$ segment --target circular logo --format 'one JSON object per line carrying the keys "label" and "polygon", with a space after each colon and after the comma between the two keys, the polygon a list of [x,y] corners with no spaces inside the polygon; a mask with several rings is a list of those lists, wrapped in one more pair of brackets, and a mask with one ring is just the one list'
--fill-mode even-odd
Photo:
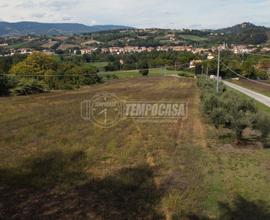
{"label": "circular logo", "polygon": [[94,96],[91,100],[90,109],[91,120],[97,125],[104,128],[110,128],[114,126],[122,119],[123,115],[123,103],[118,97],[113,94],[109,93],[102,93],[104,94],[99,94]]}

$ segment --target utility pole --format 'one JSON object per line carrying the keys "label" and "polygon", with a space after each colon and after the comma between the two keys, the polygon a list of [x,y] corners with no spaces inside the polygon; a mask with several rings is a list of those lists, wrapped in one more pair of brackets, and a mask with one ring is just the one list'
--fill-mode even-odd
{"label": "utility pole", "polygon": [[164,76],[168,75],[167,74],[167,68],[165,64],[164,71],[165,69]]}
{"label": "utility pole", "polygon": [[217,88],[217,93],[219,93],[219,85],[220,71],[220,48],[218,48],[218,57],[217,72],[217,85],[216,90]]}
{"label": "utility pole", "polygon": [[201,73],[203,76],[204,74],[204,65],[202,63],[202,65],[201,68],[202,66]]}

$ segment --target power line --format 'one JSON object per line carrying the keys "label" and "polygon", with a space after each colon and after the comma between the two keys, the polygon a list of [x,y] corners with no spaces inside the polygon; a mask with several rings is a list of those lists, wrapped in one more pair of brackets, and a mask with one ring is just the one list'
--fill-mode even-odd
{"label": "power line", "polygon": [[247,80],[251,82],[257,83],[265,86],[269,86],[270,88],[270,84],[265,83],[254,80],[252,80],[240,74],[239,74],[226,65],[222,62],[222,66],[223,65],[229,70],[236,75]]}
{"label": "power line", "polygon": [[218,94],[219,92],[219,86],[220,72],[220,49],[218,49],[218,60],[217,75],[217,88],[216,89]]}

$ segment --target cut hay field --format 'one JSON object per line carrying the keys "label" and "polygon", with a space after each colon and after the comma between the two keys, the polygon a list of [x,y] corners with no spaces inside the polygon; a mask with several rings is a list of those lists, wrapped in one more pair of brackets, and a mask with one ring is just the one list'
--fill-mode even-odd
{"label": "cut hay field", "polygon": [[[206,124],[200,113],[200,94],[195,80],[169,77],[138,78],[115,80],[99,85],[83,88],[77,91],[59,92],[23,97],[0,98],[0,219],[91,219],[95,220],[154,219],[217,219],[221,213],[229,217],[233,214],[246,213],[248,217],[254,214],[269,217],[266,206],[270,204],[269,172],[270,166],[270,151],[260,149],[238,149],[227,147],[223,137]],[[102,92],[110,92],[125,100],[188,102],[188,118],[172,123],[139,123],[131,119],[125,120],[110,129],[101,128],[81,119],[80,102]],[[237,206],[230,206],[235,201]],[[256,203],[260,199],[262,203]]]}

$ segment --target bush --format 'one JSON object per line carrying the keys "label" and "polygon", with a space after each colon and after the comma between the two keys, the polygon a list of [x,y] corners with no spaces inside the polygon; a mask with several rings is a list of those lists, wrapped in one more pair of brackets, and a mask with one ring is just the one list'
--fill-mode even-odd
{"label": "bush", "polygon": [[220,107],[218,107],[213,109],[209,116],[210,116],[211,123],[212,122],[215,126],[217,129],[219,126],[224,124],[225,126],[226,118],[226,113],[224,109]]}
{"label": "bush", "polygon": [[202,96],[203,104],[203,110],[205,114],[210,114],[213,110],[219,106],[220,106],[220,104],[219,97],[215,94],[209,93],[207,93]]}
{"label": "bush", "polygon": [[[19,82],[17,87],[13,91],[14,94],[31,94],[41,92],[47,89],[48,86],[51,89],[68,89],[79,88],[80,85],[90,85],[102,82],[102,78],[98,76],[97,72],[97,68],[93,66],[81,66],[81,64],[75,60],[69,61],[57,62],[53,56],[49,56],[42,53],[34,53],[28,56],[25,60],[15,65],[11,68],[10,73],[11,73],[25,79]],[[32,79],[26,78],[26,75],[30,75]]]}
{"label": "bush", "polygon": [[148,76],[149,74],[149,70],[147,69],[142,69],[140,70],[139,71],[141,75],[142,73],[142,76]]}
{"label": "bush", "polygon": [[102,77],[101,77],[97,74],[95,73],[90,74],[85,76],[84,77],[82,81],[82,84],[85,85],[90,85],[100,83],[102,82]]}
{"label": "bush", "polygon": [[261,113],[257,113],[255,118],[254,129],[256,129],[260,131],[261,133],[261,137],[265,140],[269,136],[270,132],[270,116],[265,113],[259,112]]}
{"label": "bush", "polygon": [[203,93],[201,97],[202,101],[203,109],[204,113],[208,116],[209,120],[214,124],[216,128],[221,125],[228,128],[234,130],[237,141],[241,141],[242,137],[243,130],[248,127],[252,127],[254,123],[254,116],[257,111],[255,104],[251,99],[244,96],[236,92],[230,90],[226,90],[225,86],[222,83],[219,95],[215,92],[215,83],[212,81],[202,77],[198,79],[198,86],[202,89]]}
{"label": "bush", "polygon": [[106,80],[115,79],[119,79],[119,77],[117,75],[113,74],[106,74],[105,76]]}
{"label": "bush", "polygon": [[7,75],[1,75],[0,73],[0,96],[5,96],[9,95],[10,90],[12,86],[11,87],[10,81]]}
{"label": "bush", "polygon": [[192,73],[180,71],[182,72],[178,73],[178,75],[183,77],[192,78],[194,77],[194,74]]}
{"label": "bush", "polygon": [[256,114],[257,110],[255,104],[251,99],[239,94],[239,93],[232,91],[226,91],[228,92],[224,92],[221,96],[222,104],[222,108],[224,109],[225,115],[224,121],[225,123],[224,125],[229,128],[233,129],[235,133],[237,141],[241,141],[242,137],[243,130],[247,128],[248,127],[252,127],[252,125],[254,121],[254,115]]}
{"label": "bush", "polygon": [[39,81],[34,79],[22,79],[20,80],[19,80],[15,88],[14,87],[11,91],[13,95],[27,95],[40,93],[48,91],[48,89],[43,81]]}
{"label": "bush", "polygon": [[148,61],[141,61],[138,65],[139,69],[139,73],[140,73],[144,76],[148,76],[149,72],[149,66],[147,62]]}
{"label": "bush", "polygon": [[258,79],[265,80],[269,79],[269,76],[267,72],[262,70],[258,70],[257,68],[256,73],[256,75]]}

